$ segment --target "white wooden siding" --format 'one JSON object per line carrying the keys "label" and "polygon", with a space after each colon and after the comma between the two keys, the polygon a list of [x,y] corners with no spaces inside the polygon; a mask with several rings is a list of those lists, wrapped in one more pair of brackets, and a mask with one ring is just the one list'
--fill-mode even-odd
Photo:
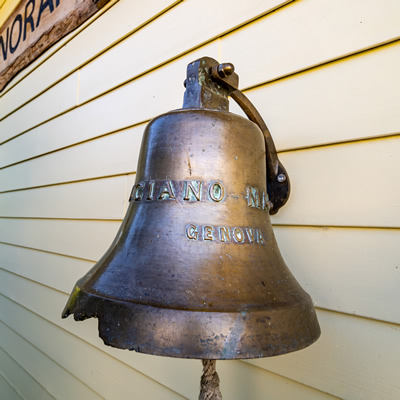
{"label": "white wooden siding", "polygon": [[397,1],[377,1],[353,0],[349,2],[345,0],[303,0],[294,2],[278,12],[272,13],[221,38],[221,59],[231,61],[240,73],[240,81],[242,89],[252,87],[303,71],[326,63],[392,42],[400,38],[398,23],[400,19],[400,13]]}
{"label": "white wooden siding", "polygon": [[102,399],[99,395],[56,363],[26,340],[22,336],[2,322],[0,324],[0,338],[2,347],[6,347],[10,355],[17,363],[21,365],[30,376],[37,381],[45,385],[47,391],[56,398],[65,399],[70,399],[74,397],[92,399]]}
{"label": "white wooden siding", "polygon": [[[390,135],[399,133],[400,116],[398,110],[400,99],[400,83],[398,77],[398,71],[400,67],[400,40],[390,44],[318,67],[256,88],[247,93],[266,120],[271,131],[276,137],[276,145],[279,150],[286,150]],[[231,109],[236,111],[237,107]]]}
{"label": "white wooden siding", "polygon": [[[216,58],[218,54],[218,42],[214,41],[210,44],[202,47],[155,71],[130,82],[105,96],[100,97],[31,130],[15,140],[20,139],[15,147],[11,142],[4,143],[2,152],[9,162],[16,162],[67,146],[74,144],[146,122],[157,115],[182,106],[183,96],[183,86],[182,73],[185,78],[186,65],[190,62],[206,54]],[[156,94],[148,89],[152,87],[160,87],[164,89]],[[12,161],[6,154],[12,154],[17,158]],[[21,158],[18,154],[17,149],[24,149]],[[38,149],[38,141],[44,147]],[[102,115],[106,118],[99,119],[98,115]],[[12,115],[4,119],[4,124]],[[40,101],[39,97],[32,101]],[[54,134],[55,130],[57,134],[56,139]]]}
{"label": "white wooden siding", "polygon": [[[16,109],[66,77],[82,65],[125,37],[132,34],[177,3],[170,0],[154,0],[150,2],[124,1],[112,0],[101,11],[70,34],[57,45],[52,48],[14,79],[6,88],[0,100],[0,116],[2,117],[12,112]],[[29,74],[29,79],[22,79]],[[118,24],[114,23],[117,18]],[[98,34],[104,32],[108,34]]]}
{"label": "white wooden siding", "polygon": [[[243,89],[265,118],[293,184],[289,202],[272,220],[279,247],[290,269],[315,301],[323,336],[306,350],[283,356],[249,361],[221,361],[217,363],[224,399],[301,399],[397,400],[400,396],[399,362],[400,358],[400,266],[399,253],[400,201],[399,172],[400,96],[400,3],[396,0],[361,0],[235,1],[228,4],[209,0],[160,0],[148,2],[121,0],[111,2],[99,13],[54,46],[20,74],[0,94],[0,391],[9,399],[164,399],[197,398],[201,368],[200,361],[157,357],[109,348],[98,337],[96,319],[78,323],[71,318],[63,320],[59,317],[74,283],[99,259],[111,243],[126,211],[129,193],[134,180],[141,137],[148,120],[159,114],[182,106],[186,64],[204,55],[234,63]],[[230,110],[242,113],[233,103]]]}
{"label": "white wooden siding", "polygon": [[[28,398],[34,400],[48,400],[55,399],[43,387],[29,375],[26,372],[18,363],[3,350],[0,350],[0,364],[2,368],[2,372],[6,380],[9,380],[9,385],[19,392],[21,396],[16,398]],[[1,388],[0,393],[7,399],[13,399],[12,395],[9,398]]]}
{"label": "white wooden siding", "polygon": [[20,400],[21,398],[11,385],[10,385],[4,377],[5,376],[0,375],[0,393],[8,399],[11,400]]}
{"label": "white wooden siding", "polygon": [[[396,42],[337,62],[264,85],[247,92],[250,98],[260,110],[274,135],[279,151],[345,141],[398,134],[400,118],[397,105],[400,100],[400,84],[396,74],[400,68],[399,61],[400,43]],[[127,84],[120,88],[56,118],[29,131],[13,141],[4,144],[0,154],[3,166],[122,129],[145,122],[159,114],[181,106],[183,94],[182,76],[189,61],[206,54],[217,57],[218,42],[212,43]],[[17,127],[11,130],[3,129],[5,139],[17,133]],[[155,95],[148,90],[152,86],[165,88]],[[7,120],[12,117],[18,125],[18,119],[12,114],[1,123],[8,127]],[[381,75],[376,73],[382,64],[384,68]],[[24,131],[26,122],[21,122],[20,129]],[[34,108],[41,109],[45,103],[41,103]],[[232,111],[238,111],[233,101]],[[57,96],[62,96],[63,92],[57,92]],[[23,112],[28,105],[18,111]],[[41,96],[34,100],[40,102]],[[98,118],[103,113],[104,118]],[[335,118],[340,113],[341,118]]]}
{"label": "white wooden siding", "polygon": [[[61,184],[41,187],[33,189],[5,192],[0,197],[0,203],[1,217],[67,218],[71,219],[122,219],[132,185],[132,178],[128,175],[105,178],[94,179],[68,184]],[[29,203],[25,202],[28,196],[30,200]],[[66,202],[70,204],[70,207],[65,207]],[[108,210],[106,215],[103,210]]]}

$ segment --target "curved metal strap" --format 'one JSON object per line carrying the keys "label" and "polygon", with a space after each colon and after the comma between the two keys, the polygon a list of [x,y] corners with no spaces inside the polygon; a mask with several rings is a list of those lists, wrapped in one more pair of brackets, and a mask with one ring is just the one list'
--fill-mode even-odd
{"label": "curved metal strap", "polygon": [[278,158],[275,146],[269,130],[263,119],[255,107],[250,101],[238,88],[238,77],[234,72],[234,68],[232,64],[227,63],[213,66],[210,71],[212,78],[229,90],[229,94],[237,103],[242,109],[250,120],[259,126],[264,136],[266,149],[267,192],[271,203],[269,213],[274,215],[287,201],[290,194],[290,181],[286,170]]}

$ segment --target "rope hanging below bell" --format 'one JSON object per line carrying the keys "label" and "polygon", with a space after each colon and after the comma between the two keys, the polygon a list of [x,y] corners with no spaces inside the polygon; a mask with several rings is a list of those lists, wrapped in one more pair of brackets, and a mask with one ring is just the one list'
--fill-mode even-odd
{"label": "rope hanging below bell", "polygon": [[201,378],[201,385],[200,389],[199,400],[222,400],[222,395],[219,388],[219,384],[220,382],[219,377],[216,371],[216,360],[202,359],[203,369],[203,374]]}

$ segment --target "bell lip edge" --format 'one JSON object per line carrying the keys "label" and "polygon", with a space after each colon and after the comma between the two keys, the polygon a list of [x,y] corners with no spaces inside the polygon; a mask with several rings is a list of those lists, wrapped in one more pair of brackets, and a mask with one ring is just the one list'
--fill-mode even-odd
{"label": "bell lip edge", "polygon": [[105,345],[114,348],[118,349],[123,350],[133,351],[140,354],[144,354],[152,356],[165,357],[187,359],[200,360],[205,359],[226,361],[233,360],[255,360],[263,358],[269,358],[289,354],[306,349],[316,342],[320,338],[321,334],[321,329],[311,340],[300,347],[294,348],[287,351],[278,352],[272,353],[267,353],[247,355],[243,354],[236,357],[222,357],[218,355],[209,354],[199,355],[182,355],[170,353],[150,351],[144,351],[138,347],[139,349],[136,348],[122,347],[115,345],[107,341],[108,340],[99,334],[99,336],[102,340]]}
{"label": "bell lip edge", "polygon": [[[202,316],[213,314],[218,314],[228,319],[234,319],[244,314],[240,312],[225,313],[221,312],[193,311],[156,308],[156,307],[118,301],[114,302],[110,299],[97,296],[91,293],[87,293],[76,286],[74,292],[75,296],[71,296],[63,312],[62,318],[66,318],[73,313],[75,321],[82,321],[92,317],[98,319],[98,333],[104,344],[111,347],[133,351],[145,354],[177,358],[226,360],[241,359],[254,359],[270,357],[287,354],[306,348],[315,342],[321,336],[321,331],[314,307],[308,300],[302,305],[304,314],[310,314],[308,329],[302,328],[307,339],[299,342],[295,338],[295,345],[276,345],[277,349],[273,350],[257,350],[251,351],[252,346],[243,345],[244,349],[248,346],[248,350],[237,354],[231,350],[224,356],[226,346],[218,345],[216,349],[202,349],[200,345],[194,346],[192,351],[185,350],[187,354],[180,354],[176,349],[182,347],[182,343],[167,347],[158,344],[144,345],[132,344],[134,340],[138,343],[140,339],[134,339],[128,332],[128,338],[114,341],[106,326],[115,316],[115,320],[119,317],[108,310],[104,312],[102,306],[111,303],[111,308],[121,306],[122,313],[136,312],[142,323],[159,317],[160,311],[171,314],[179,312],[180,316],[194,314]],[[266,314],[266,310],[249,312],[255,318],[254,314]],[[270,345],[265,340],[262,345]],[[140,315],[140,309],[146,311]],[[177,317],[177,322],[183,324]],[[136,307],[139,311],[132,311]],[[112,314],[111,318],[105,314]],[[161,316],[168,320],[169,317]],[[305,309],[311,305],[312,308]],[[115,321],[112,325],[116,326]]]}

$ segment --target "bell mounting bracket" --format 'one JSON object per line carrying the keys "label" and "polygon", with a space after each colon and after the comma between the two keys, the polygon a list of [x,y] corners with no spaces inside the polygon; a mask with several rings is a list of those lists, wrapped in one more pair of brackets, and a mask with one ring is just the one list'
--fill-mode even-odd
{"label": "bell mounting bracket", "polygon": [[186,88],[184,103],[184,108],[195,107],[201,107],[228,111],[229,107],[228,96],[235,100],[249,119],[259,127],[263,134],[265,142],[266,154],[267,190],[269,200],[269,212],[271,215],[276,214],[281,207],[287,202],[290,194],[290,181],[286,170],[278,158],[275,145],[270,132],[265,122],[255,107],[247,97],[238,89],[239,77],[234,71],[234,66],[230,63],[219,64],[216,60],[209,57],[204,57],[189,64],[187,70],[187,79],[184,84]]}

